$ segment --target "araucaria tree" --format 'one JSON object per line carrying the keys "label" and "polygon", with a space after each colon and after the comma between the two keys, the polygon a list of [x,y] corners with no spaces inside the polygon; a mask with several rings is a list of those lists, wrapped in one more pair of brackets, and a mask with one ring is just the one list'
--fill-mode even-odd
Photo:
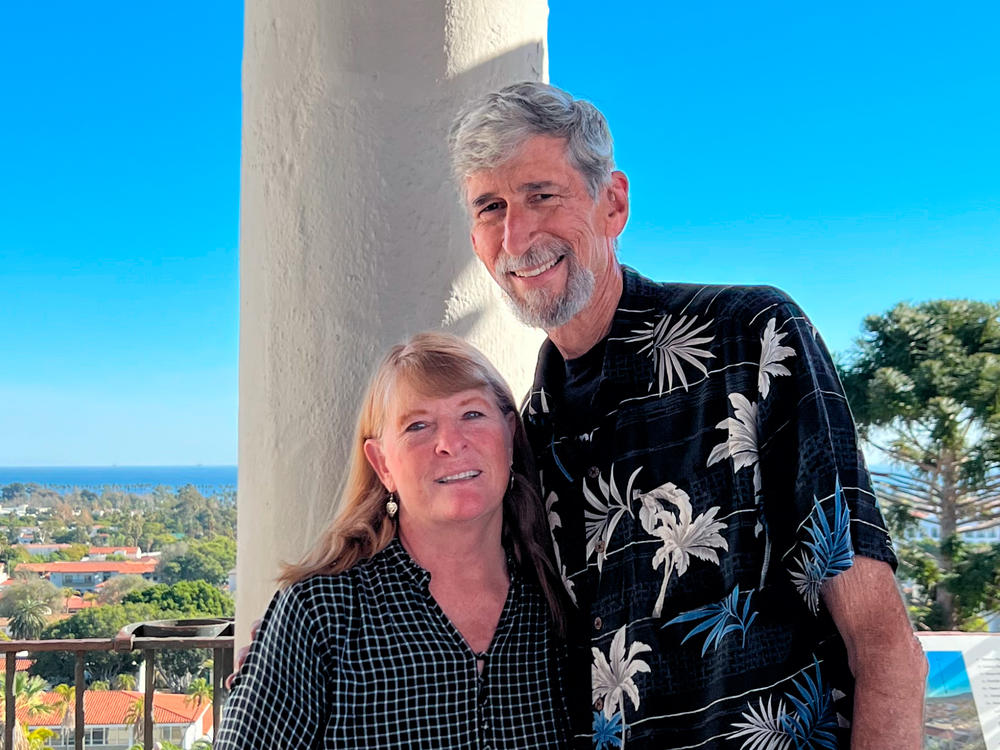
{"label": "araucaria tree", "polygon": [[[875,473],[877,489],[890,517],[935,521],[940,530],[938,542],[912,546],[909,557],[910,575],[921,584],[926,599],[916,612],[930,628],[951,629],[970,623],[983,609],[996,606],[997,582],[995,567],[982,576],[983,562],[993,565],[997,558],[994,550],[974,550],[962,541],[962,535],[1000,525],[1000,305],[962,300],[939,300],[916,305],[900,304],[883,315],[865,318],[865,332],[840,373],[863,438],[887,458],[891,471]],[[977,569],[982,586],[969,587],[972,575],[960,576],[963,568]]]}

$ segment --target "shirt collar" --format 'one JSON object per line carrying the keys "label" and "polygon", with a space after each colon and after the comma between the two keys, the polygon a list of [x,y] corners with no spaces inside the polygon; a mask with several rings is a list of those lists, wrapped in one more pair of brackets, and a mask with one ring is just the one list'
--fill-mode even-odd
{"label": "shirt collar", "polygon": [[[631,347],[626,347],[626,341],[637,333],[634,329],[637,317],[662,305],[662,300],[658,297],[655,283],[642,276],[632,268],[623,265],[623,292],[618,304],[606,342],[602,371],[600,391],[608,387],[615,388],[646,379],[652,382],[653,360],[648,357],[636,358]],[[546,338],[540,349],[535,371],[534,390],[546,389],[550,391],[561,392],[565,379],[565,360],[550,338]]]}

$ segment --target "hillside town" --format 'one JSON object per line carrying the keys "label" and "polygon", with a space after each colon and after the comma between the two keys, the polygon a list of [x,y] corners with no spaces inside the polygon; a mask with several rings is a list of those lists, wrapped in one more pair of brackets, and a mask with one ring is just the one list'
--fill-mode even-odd
{"label": "hillside town", "polygon": [[[138,623],[187,621],[193,618],[230,618],[234,615],[235,567],[235,498],[230,492],[206,497],[191,485],[174,490],[163,486],[141,494],[108,487],[101,491],[70,489],[61,492],[39,485],[15,483],[0,489],[0,639],[15,640],[114,639]],[[128,650],[87,652],[84,665],[84,747],[100,750],[126,750],[143,745],[145,684],[152,680],[153,746],[165,750],[203,750],[210,747],[213,733],[212,677],[213,653],[208,649],[159,651],[152,675],[147,678],[142,654]],[[71,651],[18,651],[13,682],[17,722],[14,732],[29,747],[62,749],[75,747],[75,657]]]}

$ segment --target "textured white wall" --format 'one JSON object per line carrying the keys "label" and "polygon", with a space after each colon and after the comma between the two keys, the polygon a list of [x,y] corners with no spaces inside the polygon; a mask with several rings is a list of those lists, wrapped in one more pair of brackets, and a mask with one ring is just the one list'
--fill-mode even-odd
{"label": "textured white wall", "polygon": [[540,336],[515,322],[500,300],[498,291],[472,254],[466,220],[449,177],[445,135],[453,115],[467,98],[516,80],[545,78],[546,1],[542,0],[387,0],[383,2],[246,0],[245,9],[241,226],[238,625],[239,640],[246,641],[249,622],[262,613],[272,593],[279,560],[296,560],[333,515],[360,394],[372,368],[387,347],[420,330],[444,327],[472,340],[495,361],[519,395],[528,387]]}

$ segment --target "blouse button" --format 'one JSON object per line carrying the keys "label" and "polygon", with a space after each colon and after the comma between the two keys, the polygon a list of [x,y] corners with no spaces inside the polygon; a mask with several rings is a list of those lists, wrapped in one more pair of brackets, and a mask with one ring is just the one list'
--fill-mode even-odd
{"label": "blouse button", "polygon": [[600,472],[597,466],[593,466],[588,469],[588,475],[591,479],[595,479],[599,477]]}
{"label": "blouse button", "polygon": [[603,623],[601,617],[597,616],[594,620],[594,629],[598,631],[602,629]]}

